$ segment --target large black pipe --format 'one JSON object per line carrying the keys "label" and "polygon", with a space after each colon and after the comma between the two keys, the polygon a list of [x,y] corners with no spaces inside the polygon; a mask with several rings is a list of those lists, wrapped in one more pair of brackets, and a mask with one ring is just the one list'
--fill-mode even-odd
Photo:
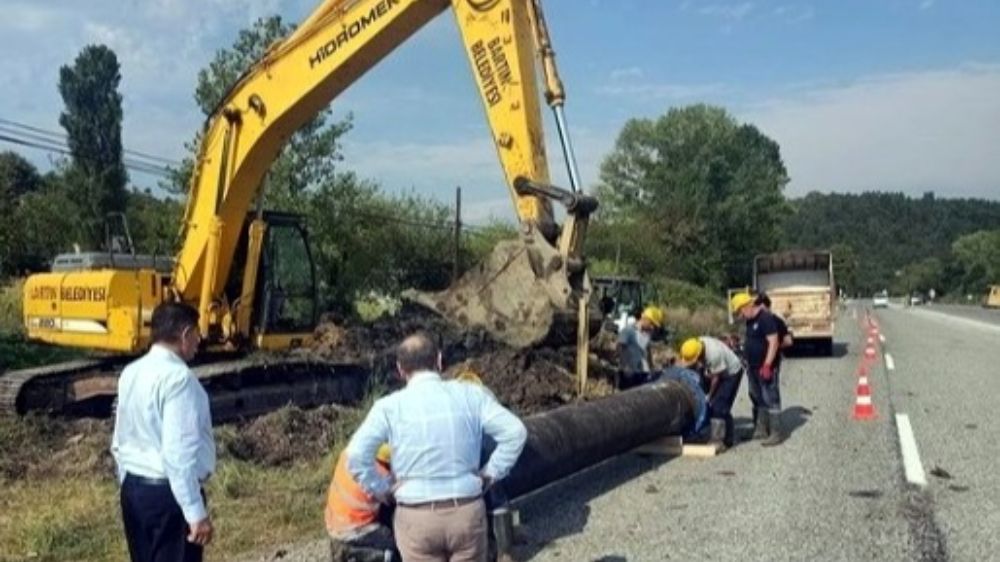
{"label": "large black pipe", "polygon": [[510,498],[521,496],[605,460],[628,451],[657,438],[669,435],[679,434],[693,422],[695,414],[695,399],[685,386],[675,381],[666,381],[642,386],[608,397],[580,404],[567,406],[528,417],[524,421],[528,431],[528,438],[523,452],[509,475],[502,482],[503,492]]}

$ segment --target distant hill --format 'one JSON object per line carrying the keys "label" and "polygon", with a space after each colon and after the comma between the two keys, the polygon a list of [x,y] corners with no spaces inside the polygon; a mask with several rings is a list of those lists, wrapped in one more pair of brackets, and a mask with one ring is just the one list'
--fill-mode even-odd
{"label": "distant hill", "polygon": [[869,192],[861,194],[827,194],[813,193],[790,201],[795,212],[785,221],[783,248],[829,248],[837,244],[847,244],[857,259],[856,290],[868,292],[889,286],[897,271],[909,264],[933,257],[948,261],[952,243],[960,236],[982,230],[1000,229],[1000,201],[976,199],[938,199],[931,192],[918,199],[900,193]]}

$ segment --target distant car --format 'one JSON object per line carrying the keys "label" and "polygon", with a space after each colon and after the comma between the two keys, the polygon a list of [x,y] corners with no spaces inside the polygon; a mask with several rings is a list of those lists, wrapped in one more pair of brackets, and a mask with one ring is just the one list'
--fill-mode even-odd
{"label": "distant car", "polygon": [[923,298],[919,295],[912,295],[910,298],[910,305],[913,306],[921,305],[924,303]]}
{"label": "distant car", "polygon": [[887,308],[889,305],[889,299],[887,294],[883,293],[880,293],[873,296],[873,308]]}

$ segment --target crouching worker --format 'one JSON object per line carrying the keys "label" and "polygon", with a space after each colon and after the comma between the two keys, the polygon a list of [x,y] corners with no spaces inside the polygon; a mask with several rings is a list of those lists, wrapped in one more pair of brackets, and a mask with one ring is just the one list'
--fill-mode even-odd
{"label": "crouching worker", "polygon": [[734,446],[734,422],[732,414],[732,407],[737,395],[744,371],[742,363],[737,355],[723,342],[713,337],[704,336],[685,340],[680,349],[680,361],[681,365],[698,371],[707,384],[708,413],[710,418],[710,442],[728,448]]}
{"label": "crouching worker", "polygon": [[682,431],[682,438],[696,440],[704,439],[704,431],[708,418],[708,404],[705,393],[701,385],[698,374],[693,370],[683,367],[673,365],[664,369],[655,375],[651,382],[658,382],[668,380],[676,381],[684,385],[690,392],[692,399],[692,409],[694,414],[692,423]]}
{"label": "crouching worker", "polygon": [[[391,526],[392,516],[392,506],[381,503],[366,492],[351,476],[347,467],[346,451],[339,456],[328,491],[324,517],[327,530],[331,539],[332,562],[380,562],[400,559],[395,554],[395,548]],[[390,449],[388,444],[383,444],[376,453],[376,469],[382,477],[390,475]]]}
{"label": "crouching worker", "polygon": [[621,389],[625,389],[640,385],[648,381],[653,370],[653,363],[650,348],[650,343],[653,335],[658,329],[662,329],[665,317],[663,310],[655,306],[649,306],[644,310],[636,323],[624,326],[619,333],[618,343],[619,363],[618,380],[616,386]]}

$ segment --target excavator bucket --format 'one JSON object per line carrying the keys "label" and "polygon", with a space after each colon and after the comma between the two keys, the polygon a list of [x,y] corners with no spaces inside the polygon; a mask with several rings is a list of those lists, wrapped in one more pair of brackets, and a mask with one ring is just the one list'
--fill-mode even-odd
{"label": "excavator bucket", "polygon": [[404,298],[430,309],[463,328],[470,329],[483,329],[496,339],[515,347],[530,347],[544,342],[573,337],[579,293],[572,287],[565,262],[556,249],[533,231],[520,239],[504,241],[498,244],[487,258],[466,273],[447,290],[434,293],[410,291],[404,294]]}

